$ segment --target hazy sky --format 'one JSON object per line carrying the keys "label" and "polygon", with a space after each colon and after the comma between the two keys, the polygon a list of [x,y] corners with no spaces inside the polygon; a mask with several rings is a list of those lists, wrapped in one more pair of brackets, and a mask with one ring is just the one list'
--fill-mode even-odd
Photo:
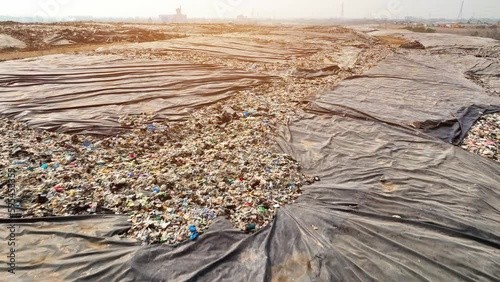
{"label": "hazy sky", "polygon": [[[44,16],[69,19],[73,16],[118,17],[156,17],[160,14],[173,14],[177,6],[182,5],[183,11],[189,17],[230,18],[242,14],[247,16],[280,18],[289,17],[320,17],[324,18],[339,17],[341,13],[342,2],[344,2],[344,14],[346,18],[360,18],[364,17],[377,18],[402,18],[406,16],[457,18],[462,0],[310,0],[306,1],[302,0],[16,0],[0,0],[0,15],[19,16]],[[500,18],[500,0],[465,0],[463,16],[468,19],[473,16],[477,18],[486,17]]]}

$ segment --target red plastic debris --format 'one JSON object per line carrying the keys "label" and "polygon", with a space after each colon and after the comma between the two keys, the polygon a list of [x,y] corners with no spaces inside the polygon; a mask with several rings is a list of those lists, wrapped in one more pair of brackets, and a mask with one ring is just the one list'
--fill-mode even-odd
{"label": "red plastic debris", "polygon": [[58,185],[53,188],[57,191],[55,192],[59,192],[59,193],[64,191],[64,187],[59,185]]}

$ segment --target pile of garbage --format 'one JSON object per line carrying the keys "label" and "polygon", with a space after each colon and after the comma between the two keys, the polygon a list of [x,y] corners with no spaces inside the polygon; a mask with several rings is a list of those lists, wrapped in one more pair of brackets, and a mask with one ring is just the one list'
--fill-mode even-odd
{"label": "pile of garbage", "polygon": [[183,37],[182,35],[149,29],[127,27],[123,27],[119,25],[93,24],[81,23],[43,24],[28,24],[11,22],[13,23],[0,25],[0,34],[8,35],[26,44],[26,50],[35,50],[46,49],[54,46],[76,44],[100,44],[109,43],[128,42],[135,43],[162,40]]}
{"label": "pile of garbage", "polygon": [[[300,195],[302,186],[315,180],[301,175],[299,165],[287,155],[279,154],[274,151],[270,123],[264,118],[265,108],[250,109],[246,111],[229,108],[221,109],[219,104],[211,113],[222,112],[220,116],[215,115],[207,116],[208,110],[202,111],[197,118],[179,125],[150,123],[151,116],[127,116],[120,119],[123,124],[134,128],[131,132],[120,136],[105,138],[59,134],[27,129],[21,124],[5,119],[1,119],[2,158],[0,165],[5,174],[7,167],[16,168],[16,206],[25,209],[24,216],[42,217],[46,216],[87,214],[113,212],[130,215],[132,224],[130,235],[146,242],[161,242],[174,243],[182,241],[190,236],[187,226],[194,226],[202,233],[216,216],[227,216],[239,229],[253,232],[270,223],[276,209],[295,200]],[[8,191],[3,186],[2,193],[7,196]],[[1,180],[5,184],[6,174]]]}
{"label": "pile of garbage", "polygon": [[145,51],[130,51],[129,56],[168,60],[180,59],[192,62],[221,65],[258,72],[276,72],[281,74],[281,79],[243,91],[224,101],[195,110],[187,121],[180,123],[158,122],[153,115],[146,114],[123,116],[119,120],[124,128],[130,128],[129,132],[118,136],[102,137],[71,135],[26,128],[23,124],[4,118],[0,120],[0,138],[2,146],[0,163],[1,175],[1,195],[8,196],[6,167],[16,169],[16,196],[14,201],[25,217],[62,216],[103,213],[129,214],[131,227],[127,235],[147,243],[161,243],[173,244],[189,239],[193,240],[203,233],[217,216],[227,217],[237,229],[248,232],[256,232],[271,222],[277,209],[284,205],[292,203],[301,195],[303,186],[321,180],[313,175],[304,175],[298,163],[289,156],[276,149],[276,127],[287,124],[290,118],[303,116],[306,98],[332,87],[343,78],[360,73],[377,63],[392,51],[381,43],[361,51],[354,67],[349,69],[335,70],[334,74],[306,79],[292,76],[293,71],[299,68],[318,70],[332,64],[329,58],[339,50],[331,47],[337,43],[330,43],[317,53],[306,58],[296,58],[285,63],[261,64],[208,56],[202,53],[180,52],[152,55]]}
{"label": "pile of garbage", "polygon": [[500,113],[495,113],[493,114],[485,115],[479,120],[477,122],[469,132],[466,138],[465,138],[461,147],[470,152],[475,153],[487,158],[500,162]]}
{"label": "pile of garbage", "polygon": [[425,49],[425,46],[421,43],[420,42],[415,40],[416,41],[408,42],[404,43],[400,45],[400,48],[409,49]]}

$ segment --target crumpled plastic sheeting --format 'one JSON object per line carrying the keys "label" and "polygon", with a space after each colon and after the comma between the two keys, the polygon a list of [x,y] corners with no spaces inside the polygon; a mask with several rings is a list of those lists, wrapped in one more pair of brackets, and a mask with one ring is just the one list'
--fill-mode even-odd
{"label": "crumpled plastic sheeting", "polygon": [[297,69],[293,71],[292,76],[297,77],[309,79],[311,79],[329,76],[338,73],[341,69],[339,66],[335,65],[327,67],[318,70],[304,69]]}
{"label": "crumpled plastic sheeting", "polygon": [[[499,195],[500,165],[435,138],[407,125],[429,118],[446,118],[448,114],[459,107],[487,99],[473,84],[464,86],[458,76],[441,73],[438,68],[430,68],[424,64],[417,64],[417,76],[408,79],[417,90],[430,86],[428,100],[419,91],[410,99],[400,100],[395,86],[385,88],[385,95],[375,88],[371,104],[361,99],[350,105],[351,113],[345,112],[348,95],[342,96],[338,89],[348,89],[358,78],[343,82],[334,92],[339,96],[337,108],[327,108],[328,93],[319,98],[322,107],[282,128],[282,136],[278,141],[281,149],[299,161],[306,173],[319,176],[321,180],[305,188],[297,203],[279,209],[272,225],[253,235],[246,235],[231,228],[230,224],[221,219],[195,241],[172,247],[159,245],[143,247],[99,244],[102,250],[86,253],[85,243],[93,241],[93,237],[83,237],[68,254],[55,251],[60,244],[66,244],[71,236],[48,244],[57,263],[43,262],[34,267],[20,264],[25,281],[37,281],[38,268],[43,267],[44,277],[62,276],[66,281],[343,281],[497,281],[499,276],[500,238]],[[458,91],[468,89],[464,102],[451,102],[452,88]],[[45,251],[43,241],[30,245],[29,255]],[[440,97],[431,94],[439,89],[432,85],[442,85],[446,92]],[[62,228],[41,227],[57,234],[68,232]],[[27,232],[21,232],[20,240],[32,240]],[[387,62],[399,70],[405,69],[388,58]],[[350,92],[353,100],[364,93]],[[85,220],[92,223],[103,219],[96,217]],[[6,237],[6,229],[0,229],[0,235]],[[402,115],[394,116],[399,105]],[[417,103],[426,102],[427,111]],[[6,265],[1,265],[0,270],[5,271]],[[403,65],[409,61],[398,61]]]}
{"label": "crumpled plastic sheeting", "polygon": [[17,39],[5,34],[0,34],[0,50],[10,48],[22,48],[26,47],[26,44],[23,42]]}
{"label": "crumpled plastic sheeting", "polygon": [[101,47],[96,50],[98,52],[104,52],[108,50],[114,50],[125,49],[129,50],[138,49],[152,49],[156,52],[163,51],[167,52],[194,51],[205,53],[217,57],[246,61],[267,63],[272,62],[280,62],[297,57],[307,56],[315,53],[319,50],[312,45],[306,48],[302,46],[292,43],[287,44],[283,43],[276,43],[258,42],[241,38],[215,37],[200,37],[193,36],[186,38],[176,39],[165,41],[118,45],[109,47]]}
{"label": "crumpled plastic sheeting", "polygon": [[[3,212],[8,210],[4,202],[0,200],[0,226],[6,227],[13,223],[16,227],[15,246],[9,246],[15,248],[16,264],[15,274],[7,273],[9,267],[5,262],[0,265],[1,276],[0,281],[114,281],[120,281],[128,271],[127,261],[131,260],[136,250],[140,247],[140,243],[129,239],[122,239],[117,236],[130,228],[127,216],[110,215],[94,216],[74,216],[37,219],[5,219],[9,216]],[[10,231],[6,228],[0,228],[0,236],[7,239]],[[1,247],[2,253],[7,249]]]}
{"label": "crumpled plastic sheeting", "polygon": [[103,135],[116,134],[124,130],[118,122],[118,115],[147,113],[156,114],[158,120],[180,121],[186,119],[192,110],[227,98],[240,90],[269,81],[271,77],[266,75],[254,74],[213,65],[194,64],[182,62],[162,62],[131,60],[116,56],[55,55],[31,59],[4,62],[0,63],[0,113],[27,122],[30,127],[61,132]]}
{"label": "crumpled plastic sheeting", "polygon": [[[494,112],[500,108],[500,98],[486,94],[483,88],[467,79],[464,74],[458,71],[453,71],[450,66],[442,65],[438,57],[415,55],[395,55],[387,59],[363,75],[352,77],[328,93],[323,93],[312,103],[311,108],[320,111],[331,111],[356,117],[374,119],[420,129],[431,134],[433,130],[437,130],[435,136],[452,143],[459,143],[480,115],[460,115],[466,113],[474,113],[465,109],[475,106],[485,112]],[[444,126],[453,130],[440,130],[439,126]],[[459,124],[450,126],[450,122]]]}
{"label": "crumpled plastic sheeting", "polygon": [[450,34],[441,34],[417,33],[404,30],[384,30],[368,33],[372,35],[381,35],[400,36],[410,40],[416,40],[422,43],[427,49],[425,52],[433,56],[428,56],[428,61],[435,60],[440,62],[441,68],[446,68],[451,71],[460,71],[480,85],[499,96],[500,96],[500,58],[500,42],[494,39]]}
{"label": "crumpled plastic sheeting", "polygon": [[493,46],[498,45],[498,40],[482,37],[466,36],[454,34],[438,33],[421,33],[404,30],[389,29],[387,30],[379,30],[367,33],[371,36],[400,36],[412,41],[416,40],[422,43],[427,49],[438,50],[442,50],[447,53],[454,51],[454,49],[476,49],[482,47]]}
{"label": "crumpled plastic sheeting", "polygon": [[460,145],[467,135],[469,131],[478,119],[479,120],[483,115],[500,112],[500,106],[481,107],[474,105],[458,110],[452,119],[444,121],[432,121],[430,120],[422,123],[420,129],[429,134],[453,145]]}
{"label": "crumpled plastic sheeting", "polygon": [[[325,273],[320,281],[357,281],[361,280],[400,281],[492,281],[498,278],[499,265],[496,258],[500,253],[500,231],[499,202],[500,167],[497,163],[487,160],[408,128],[389,125],[373,120],[365,121],[322,114],[292,122],[286,130],[280,143],[283,149],[297,159],[307,172],[319,175],[322,181],[309,186],[300,200],[300,205],[312,210],[308,216],[304,209],[294,209],[294,220],[305,228],[310,224],[317,225],[324,241],[316,241],[327,257],[321,264],[328,269],[329,276]],[[330,248],[340,254],[331,256]],[[335,220],[343,220],[339,225]]]}
{"label": "crumpled plastic sheeting", "polygon": [[[234,230],[224,219],[214,225],[196,241],[172,247],[158,245],[143,247],[117,242],[107,238],[102,217],[89,218],[80,223],[68,218],[75,226],[53,226],[50,222],[26,226],[18,240],[27,246],[18,251],[20,256],[37,256],[50,253],[53,261],[43,261],[32,267],[28,261],[21,260],[19,271],[27,281],[36,281],[36,275],[56,276],[65,281],[249,281],[323,281],[494,281],[498,276],[498,261],[500,244],[498,210],[499,202],[498,186],[500,182],[499,165],[413,130],[384,124],[376,121],[364,121],[328,115],[312,115],[301,120],[294,121],[283,131],[282,148],[300,161],[306,171],[319,176],[322,180],[306,188],[298,203],[279,209],[273,225],[252,236]],[[78,240],[73,239],[83,225],[94,225],[91,230],[101,230],[100,240],[90,236],[80,236]],[[53,236],[53,241],[44,241],[45,236]],[[61,252],[56,246],[67,246]]]}

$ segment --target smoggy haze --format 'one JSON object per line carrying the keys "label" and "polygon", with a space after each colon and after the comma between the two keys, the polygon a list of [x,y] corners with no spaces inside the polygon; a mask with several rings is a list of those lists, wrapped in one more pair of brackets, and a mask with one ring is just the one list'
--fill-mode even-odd
{"label": "smoggy haze", "polygon": [[[49,16],[53,18],[61,18],[75,16],[113,17],[156,17],[160,14],[171,14],[175,12],[175,8],[182,4],[184,13],[190,18],[231,18],[241,14],[251,17],[299,18],[340,18],[342,2],[344,2],[344,14],[346,18],[378,18],[382,17],[393,18],[403,18],[407,16],[442,18],[457,18],[462,0],[316,0],[305,1],[291,0],[163,0],[142,0],[138,1],[108,0],[24,0],[20,1],[0,0],[0,15],[30,17],[37,16]],[[500,18],[500,0],[465,0],[463,18]]]}

